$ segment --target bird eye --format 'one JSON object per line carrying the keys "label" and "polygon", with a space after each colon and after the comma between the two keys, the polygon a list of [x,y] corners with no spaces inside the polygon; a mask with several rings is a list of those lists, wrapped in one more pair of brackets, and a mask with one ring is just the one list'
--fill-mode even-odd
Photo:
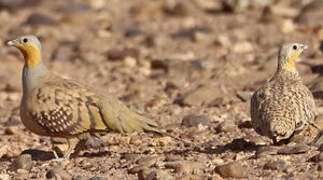
{"label": "bird eye", "polygon": [[293,45],[293,49],[296,50],[297,50],[297,45]]}
{"label": "bird eye", "polygon": [[26,39],[25,37],[23,40],[24,43],[27,43],[28,41],[27,37]]}

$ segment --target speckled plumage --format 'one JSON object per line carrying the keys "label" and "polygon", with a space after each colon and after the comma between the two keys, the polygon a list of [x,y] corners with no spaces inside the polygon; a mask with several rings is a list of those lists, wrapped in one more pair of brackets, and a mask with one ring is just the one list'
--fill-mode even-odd
{"label": "speckled plumage", "polygon": [[[48,71],[41,58],[40,48],[40,44],[37,38],[33,36],[22,36],[15,40],[8,42],[8,45],[15,46],[24,54],[25,60],[25,64],[23,72],[23,97],[21,102],[20,111],[22,122],[31,131],[39,135],[53,137],[65,138],[68,140],[74,138],[83,138],[85,134],[87,135],[98,132],[103,132],[116,131],[122,133],[130,133],[135,131],[139,132],[144,131],[151,131],[161,133],[165,133],[157,127],[157,123],[150,119],[144,117],[132,111],[115,98],[103,95],[75,81],[62,78]],[[66,157],[68,157],[74,148],[75,144],[69,147]]]}
{"label": "speckled plumage", "polygon": [[306,86],[302,82],[301,78],[295,68],[295,63],[297,58],[306,47],[304,45],[295,43],[293,44],[284,44],[280,50],[278,60],[278,67],[276,72],[272,79],[254,93],[251,100],[251,116],[252,124],[257,133],[264,136],[270,137],[275,143],[291,137],[294,133],[302,130],[309,124],[313,123],[315,115],[315,103],[312,94]]}

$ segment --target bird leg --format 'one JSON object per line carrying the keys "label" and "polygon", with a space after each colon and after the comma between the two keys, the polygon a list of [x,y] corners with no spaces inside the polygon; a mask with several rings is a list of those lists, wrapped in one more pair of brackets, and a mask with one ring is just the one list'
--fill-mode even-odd
{"label": "bird leg", "polygon": [[[71,139],[67,138],[69,139],[64,139],[66,140],[65,142],[67,141],[67,150],[65,150],[66,148],[61,148],[57,146],[55,146],[55,142],[52,143],[53,147],[53,152],[55,157],[54,161],[60,161],[65,160],[70,158],[70,156],[72,153],[78,141],[78,140],[74,138],[75,139]],[[61,158],[58,156],[57,151],[61,153],[59,154],[63,154],[63,157]],[[57,142],[56,143],[57,145]]]}

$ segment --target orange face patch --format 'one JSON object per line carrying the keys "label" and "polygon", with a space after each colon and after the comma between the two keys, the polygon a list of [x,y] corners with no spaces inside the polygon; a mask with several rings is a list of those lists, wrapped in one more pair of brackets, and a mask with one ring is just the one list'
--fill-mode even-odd
{"label": "orange face patch", "polygon": [[288,70],[293,72],[296,71],[295,65],[297,57],[301,54],[301,50],[296,51],[291,52],[291,54],[287,57],[285,65],[284,64],[284,69]]}
{"label": "orange face patch", "polygon": [[41,54],[37,46],[34,44],[30,42],[26,42],[28,43],[22,43],[15,46],[20,49],[24,56],[26,65],[29,67],[34,67],[38,65],[41,61]]}

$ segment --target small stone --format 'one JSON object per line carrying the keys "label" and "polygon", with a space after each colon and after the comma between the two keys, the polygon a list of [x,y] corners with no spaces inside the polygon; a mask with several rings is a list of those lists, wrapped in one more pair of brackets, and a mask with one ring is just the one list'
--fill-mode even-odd
{"label": "small stone", "polygon": [[177,103],[188,106],[201,106],[204,104],[208,104],[214,100],[225,95],[224,94],[219,88],[203,86],[204,87],[200,87],[193,91],[187,93],[177,100]]}
{"label": "small stone", "polygon": [[256,153],[256,158],[266,157],[268,155],[274,155],[278,154],[278,151],[279,147],[269,146],[259,146],[258,148],[257,146]]}
{"label": "small stone", "polygon": [[32,158],[30,154],[23,154],[19,156],[13,161],[13,165],[12,163],[14,169],[24,169],[29,171],[31,169],[32,165]]}
{"label": "small stone", "polygon": [[159,157],[155,156],[153,157],[144,157],[140,159],[137,160],[137,164],[143,167],[150,167],[152,166],[157,162],[158,158]]}
{"label": "small stone", "polygon": [[17,134],[18,130],[18,127],[16,126],[13,126],[6,128],[4,132],[5,132],[6,135],[12,135]]}
{"label": "small stone", "polygon": [[287,163],[283,160],[279,160],[275,161],[271,161],[267,162],[264,166],[264,169],[276,170],[283,171],[289,167]]}
{"label": "small stone", "polygon": [[172,176],[167,171],[159,169],[157,170],[153,168],[154,169],[144,169],[138,173],[138,179],[141,180],[152,180],[157,179],[170,180],[174,180],[176,179]]}
{"label": "small stone", "polygon": [[184,29],[177,32],[173,34],[171,34],[171,37],[174,39],[181,38],[185,38],[194,39],[194,35],[197,33],[209,34],[210,33],[213,31],[211,28],[204,26],[198,26],[200,27],[195,27],[187,29]]}
{"label": "small stone", "polygon": [[313,1],[304,6],[296,19],[297,22],[302,24],[314,27],[318,27],[322,26],[322,18],[323,16],[321,12],[322,12],[323,6],[323,1],[321,0],[317,0]]}
{"label": "small stone", "polygon": [[135,59],[138,59],[140,54],[140,51],[138,49],[132,48],[126,48],[122,50],[116,49],[111,49],[107,52],[107,56],[109,60],[115,61],[117,60],[121,60],[127,57],[131,57]]}
{"label": "small stone", "polygon": [[[203,180],[208,179],[207,176],[197,175],[185,175],[180,177],[179,176],[178,180]],[[212,179],[214,179],[213,175],[212,174]]]}
{"label": "small stone", "polygon": [[283,147],[283,148],[278,150],[278,154],[298,154],[307,152],[310,148],[310,147],[304,144],[295,144],[290,145],[285,146],[287,147]]}
{"label": "small stone", "polygon": [[196,43],[197,42],[205,42],[210,39],[210,36],[207,34],[199,32],[196,32],[195,34],[194,32],[193,39]]}
{"label": "small stone", "polygon": [[251,98],[253,94],[253,92],[246,92],[238,91],[237,94],[238,98],[239,98],[243,101],[245,102],[251,99]]}
{"label": "small stone", "polygon": [[175,170],[175,173],[184,174],[188,174],[195,173],[193,174],[200,172],[204,167],[203,163],[191,161],[174,161],[172,162],[166,162],[165,165],[166,168],[170,168]]}
{"label": "small stone", "polygon": [[72,180],[88,180],[88,177],[79,175],[75,177],[74,176]]}
{"label": "small stone", "polygon": [[92,177],[87,180],[107,180],[107,178],[96,176],[94,177]]}
{"label": "small stone", "polygon": [[3,180],[10,180],[11,179],[9,175],[7,174],[0,174],[0,179]]}
{"label": "small stone", "polygon": [[52,179],[52,178],[54,179],[69,180],[71,179],[70,175],[66,173],[63,169],[57,168],[53,168],[55,169],[51,169],[47,171],[46,176],[47,179]]}
{"label": "small stone", "polygon": [[237,128],[237,127],[233,121],[232,120],[228,120],[228,119],[224,121],[218,125],[217,130],[219,132],[232,132],[236,130]]}
{"label": "small stone", "polygon": [[263,137],[259,136],[253,136],[249,137],[250,142],[252,142],[256,145],[266,145],[266,141],[264,141]]}
{"label": "small stone", "polygon": [[21,179],[19,178],[24,179],[28,179],[29,172],[25,169],[17,169],[16,178],[18,178]]}
{"label": "small stone", "polygon": [[323,161],[323,152],[320,152],[320,153],[310,158],[311,161],[315,162],[319,162]]}
{"label": "small stone", "polygon": [[239,42],[234,45],[232,50],[236,53],[249,53],[253,51],[253,47],[252,44],[246,41],[242,42]]}
{"label": "small stone", "polygon": [[62,41],[64,42],[60,42],[56,49],[54,50],[52,54],[51,59],[55,60],[66,61],[70,61],[76,58],[77,54],[77,49],[78,43],[73,41]]}
{"label": "small stone", "polygon": [[10,93],[15,92],[19,92],[21,90],[21,86],[20,85],[11,83],[12,84],[9,83],[7,84],[6,85],[4,89],[5,92],[9,92]]}
{"label": "small stone", "polygon": [[138,145],[142,143],[142,141],[140,137],[138,136],[132,136],[129,141],[130,144]]}
{"label": "small stone", "polygon": [[27,19],[25,23],[26,24],[34,26],[39,25],[48,25],[53,26],[57,24],[56,20],[55,20],[48,15],[38,13],[34,13],[30,15]]}
{"label": "small stone", "polygon": [[156,140],[159,144],[161,146],[165,146],[169,145],[172,141],[173,139],[171,137],[165,136],[160,138],[159,138]]}
{"label": "small stone", "polygon": [[283,21],[282,21],[281,25],[280,28],[281,26],[281,31],[284,33],[290,33],[294,31],[295,31],[296,27],[292,20],[288,19]]}
{"label": "small stone", "polygon": [[108,59],[113,61],[118,60],[120,60],[124,58],[125,56],[123,52],[123,51],[116,49],[110,49],[107,53]]}
{"label": "small stone", "polygon": [[166,14],[167,13],[169,15],[184,17],[190,14],[190,6],[189,8],[188,3],[184,3],[175,1],[163,1],[165,2],[163,8]]}
{"label": "small stone", "polygon": [[211,122],[208,117],[207,117],[203,115],[189,115],[185,116],[182,120],[181,124],[182,126],[191,127],[196,127],[200,124],[205,125],[207,126],[211,124]]}
{"label": "small stone", "polygon": [[131,57],[126,57],[124,60],[124,65],[131,68],[136,66],[137,63],[135,58]]}
{"label": "small stone", "polygon": [[246,168],[243,167],[240,163],[241,162],[233,162],[223,165],[221,165],[216,167],[216,170],[222,177],[227,178],[231,177],[236,178],[246,178],[247,176],[247,172]]}
{"label": "small stone", "polygon": [[225,35],[219,35],[217,36],[216,36],[214,41],[214,45],[224,47],[229,47],[231,44],[229,37]]}

